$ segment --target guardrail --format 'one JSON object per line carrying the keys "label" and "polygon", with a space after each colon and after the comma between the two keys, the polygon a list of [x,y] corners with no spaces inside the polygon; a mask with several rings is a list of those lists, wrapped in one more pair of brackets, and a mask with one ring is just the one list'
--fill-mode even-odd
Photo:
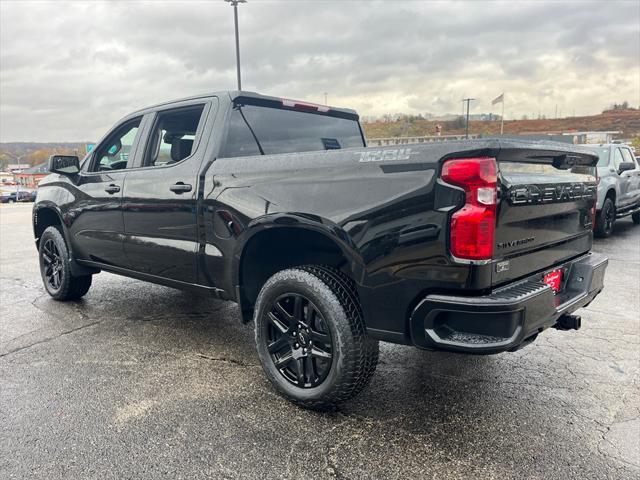
{"label": "guardrail", "polygon": [[[378,146],[401,145],[426,143],[441,142],[445,141],[460,140],[466,139],[466,135],[442,135],[438,136],[429,136],[407,137],[368,138],[367,141],[367,146]],[[480,135],[475,134],[471,135],[467,138],[472,139],[480,138]]]}

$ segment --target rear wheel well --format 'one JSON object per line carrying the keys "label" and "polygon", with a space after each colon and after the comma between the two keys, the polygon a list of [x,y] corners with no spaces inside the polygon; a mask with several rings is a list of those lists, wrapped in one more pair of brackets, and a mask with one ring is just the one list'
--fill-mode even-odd
{"label": "rear wheel well", "polygon": [[296,228],[281,227],[267,230],[257,234],[249,240],[243,251],[239,268],[240,299],[243,321],[247,322],[251,320],[256,299],[262,287],[270,277],[278,271],[297,266],[308,265],[325,265],[344,271],[349,262],[338,245],[324,234],[311,230]]}
{"label": "rear wheel well", "polygon": [[36,244],[39,245],[39,241],[44,231],[50,226],[63,226],[60,218],[56,211],[50,208],[42,208],[37,211],[34,218],[34,234],[36,238]]}

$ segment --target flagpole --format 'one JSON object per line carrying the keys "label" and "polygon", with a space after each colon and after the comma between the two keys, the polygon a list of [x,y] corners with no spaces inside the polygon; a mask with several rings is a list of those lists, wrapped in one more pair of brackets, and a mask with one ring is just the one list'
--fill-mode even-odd
{"label": "flagpole", "polygon": [[503,92],[502,106],[501,125],[500,135],[503,135],[504,127],[504,94]]}

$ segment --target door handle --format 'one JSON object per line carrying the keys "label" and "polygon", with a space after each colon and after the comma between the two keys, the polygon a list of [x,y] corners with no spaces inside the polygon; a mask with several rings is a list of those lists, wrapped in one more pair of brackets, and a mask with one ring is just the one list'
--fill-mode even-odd
{"label": "door handle", "polygon": [[177,182],[177,183],[171,186],[170,185],[170,190],[178,194],[188,192],[192,190],[192,186],[190,184],[186,184],[182,182]]}
{"label": "door handle", "polygon": [[112,184],[105,188],[106,193],[112,194],[116,193],[120,191],[120,187],[114,184]]}

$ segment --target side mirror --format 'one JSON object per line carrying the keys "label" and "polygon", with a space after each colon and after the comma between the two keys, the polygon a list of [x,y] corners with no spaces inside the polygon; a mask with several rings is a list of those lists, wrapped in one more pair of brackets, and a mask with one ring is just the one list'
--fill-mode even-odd
{"label": "side mirror", "polygon": [[52,155],[49,160],[49,171],[52,173],[58,173],[64,175],[74,175],[80,172],[80,162],[78,156],[56,155]]}
{"label": "side mirror", "polygon": [[618,168],[618,173],[620,174],[626,171],[633,170],[635,169],[635,164],[632,162],[623,162],[625,163],[621,163]]}

